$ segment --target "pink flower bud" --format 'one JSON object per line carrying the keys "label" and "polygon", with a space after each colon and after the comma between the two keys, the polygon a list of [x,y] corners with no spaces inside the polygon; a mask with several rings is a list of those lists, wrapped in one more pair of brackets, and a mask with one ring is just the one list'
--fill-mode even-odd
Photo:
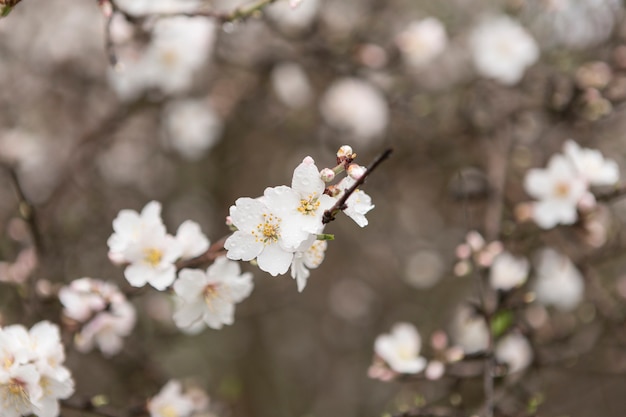
{"label": "pink flower bud", "polygon": [[357,164],[352,164],[348,166],[347,171],[348,175],[352,178],[356,180],[360,179],[365,173],[366,172],[366,168]]}
{"label": "pink flower bud", "polygon": [[335,174],[333,170],[329,168],[325,168],[320,171],[320,175],[321,179],[325,182],[330,182],[335,178]]}
{"label": "pink flower bud", "polygon": [[342,145],[337,152],[337,157],[339,158],[343,158],[347,156],[349,157],[352,156],[353,152],[353,149],[348,145]]}

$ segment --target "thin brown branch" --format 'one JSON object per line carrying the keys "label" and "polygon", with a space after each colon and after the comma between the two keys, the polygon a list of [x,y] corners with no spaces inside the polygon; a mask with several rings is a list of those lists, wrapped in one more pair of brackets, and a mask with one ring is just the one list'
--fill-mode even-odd
{"label": "thin brown branch", "polygon": [[36,252],[38,258],[42,257],[44,253],[44,249],[43,240],[34,206],[27,197],[22,187],[15,167],[8,164],[3,164],[9,175],[18,203],[18,209],[21,217],[28,225]]}
{"label": "thin brown branch", "polygon": [[357,188],[363,184],[368,176],[385,160],[390,157],[394,149],[390,148],[387,149],[372,162],[367,168],[364,174],[349,188],[345,192],[331,208],[325,211],[322,220],[323,225],[335,220],[335,217],[338,213],[346,208],[346,201],[357,189]]}
{"label": "thin brown branch", "polygon": [[225,236],[215,242],[210,246],[206,252],[194,258],[186,260],[181,260],[176,263],[176,269],[180,270],[184,268],[192,268],[200,266],[214,261],[219,257],[225,255],[224,244],[228,236]]}

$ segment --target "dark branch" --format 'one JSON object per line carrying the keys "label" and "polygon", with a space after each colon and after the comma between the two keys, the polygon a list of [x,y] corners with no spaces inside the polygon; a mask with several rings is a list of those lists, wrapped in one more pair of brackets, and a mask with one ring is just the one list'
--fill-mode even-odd
{"label": "dark branch", "polygon": [[180,270],[184,268],[192,268],[196,267],[201,266],[207,263],[212,262],[219,257],[225,255],[224,244],[228,236],[226,236],[213,243],[206,252],[196,257],[191,259],[178,261],[176,264],[176,269]]}
{"label": "dark branch", "polygon": [[343,210],[347,207],[346,204],[347,199],[357,190],[357,188],[363,184],[368,176],[376,169],[378,165],[388,158],[392,153],[394,149],[389,148],[376,158],[367,168],[365,172],[351,187],[347,189],[335,204],[329,209],[325,211],[322,220],[322,224],[327,224],[335,219],[336,214]]}

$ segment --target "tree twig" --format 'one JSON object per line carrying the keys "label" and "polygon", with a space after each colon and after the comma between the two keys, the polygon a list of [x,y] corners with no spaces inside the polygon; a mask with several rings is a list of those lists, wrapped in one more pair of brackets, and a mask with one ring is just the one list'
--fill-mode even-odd
{"label": "tree twig", "polygon": [[357,190],[357,188],[363,184],[368,176],[376,169],[378,165],[388,158],[389,158],[393,151],[393,148],[387,149],[372,162],[367,168],[364,174],[358,179],[355,182],[351,187],[346,190],[343,194],[331,208],[325,211],[322,220],[322,224],[327,224],[335,219],[336,214],[343,210],[347,207],[346,204],[347,199]]}

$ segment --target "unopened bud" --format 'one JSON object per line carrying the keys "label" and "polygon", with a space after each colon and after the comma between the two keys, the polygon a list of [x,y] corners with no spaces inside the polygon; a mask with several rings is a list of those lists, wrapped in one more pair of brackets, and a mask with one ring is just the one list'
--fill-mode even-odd
{"label": "unopened bud", "polygon": [[325,182],[332,182],[335,177],[335,173],[332,169],[328,168],[325,168],[320,171],[320,178]]}
{"label": "unopened bud", "polygon": [[228,226],[232,226],[233,224],[231,216],[226,216],[225,223]]}
{"label": "unopened bud", "polygon": [[337,157],[339,158],[343,158],[347,156],[349,157],[352,156],[353,152],[352,148],[348,145],[342,145],[337,152]]}
{"label": "unopened bud", "polygon": [[365,173],[366,172],[366,168],[357,164],[352,164],[348,166],[347,171],[348,175],[353,179],[357,180],[361,178]]}

